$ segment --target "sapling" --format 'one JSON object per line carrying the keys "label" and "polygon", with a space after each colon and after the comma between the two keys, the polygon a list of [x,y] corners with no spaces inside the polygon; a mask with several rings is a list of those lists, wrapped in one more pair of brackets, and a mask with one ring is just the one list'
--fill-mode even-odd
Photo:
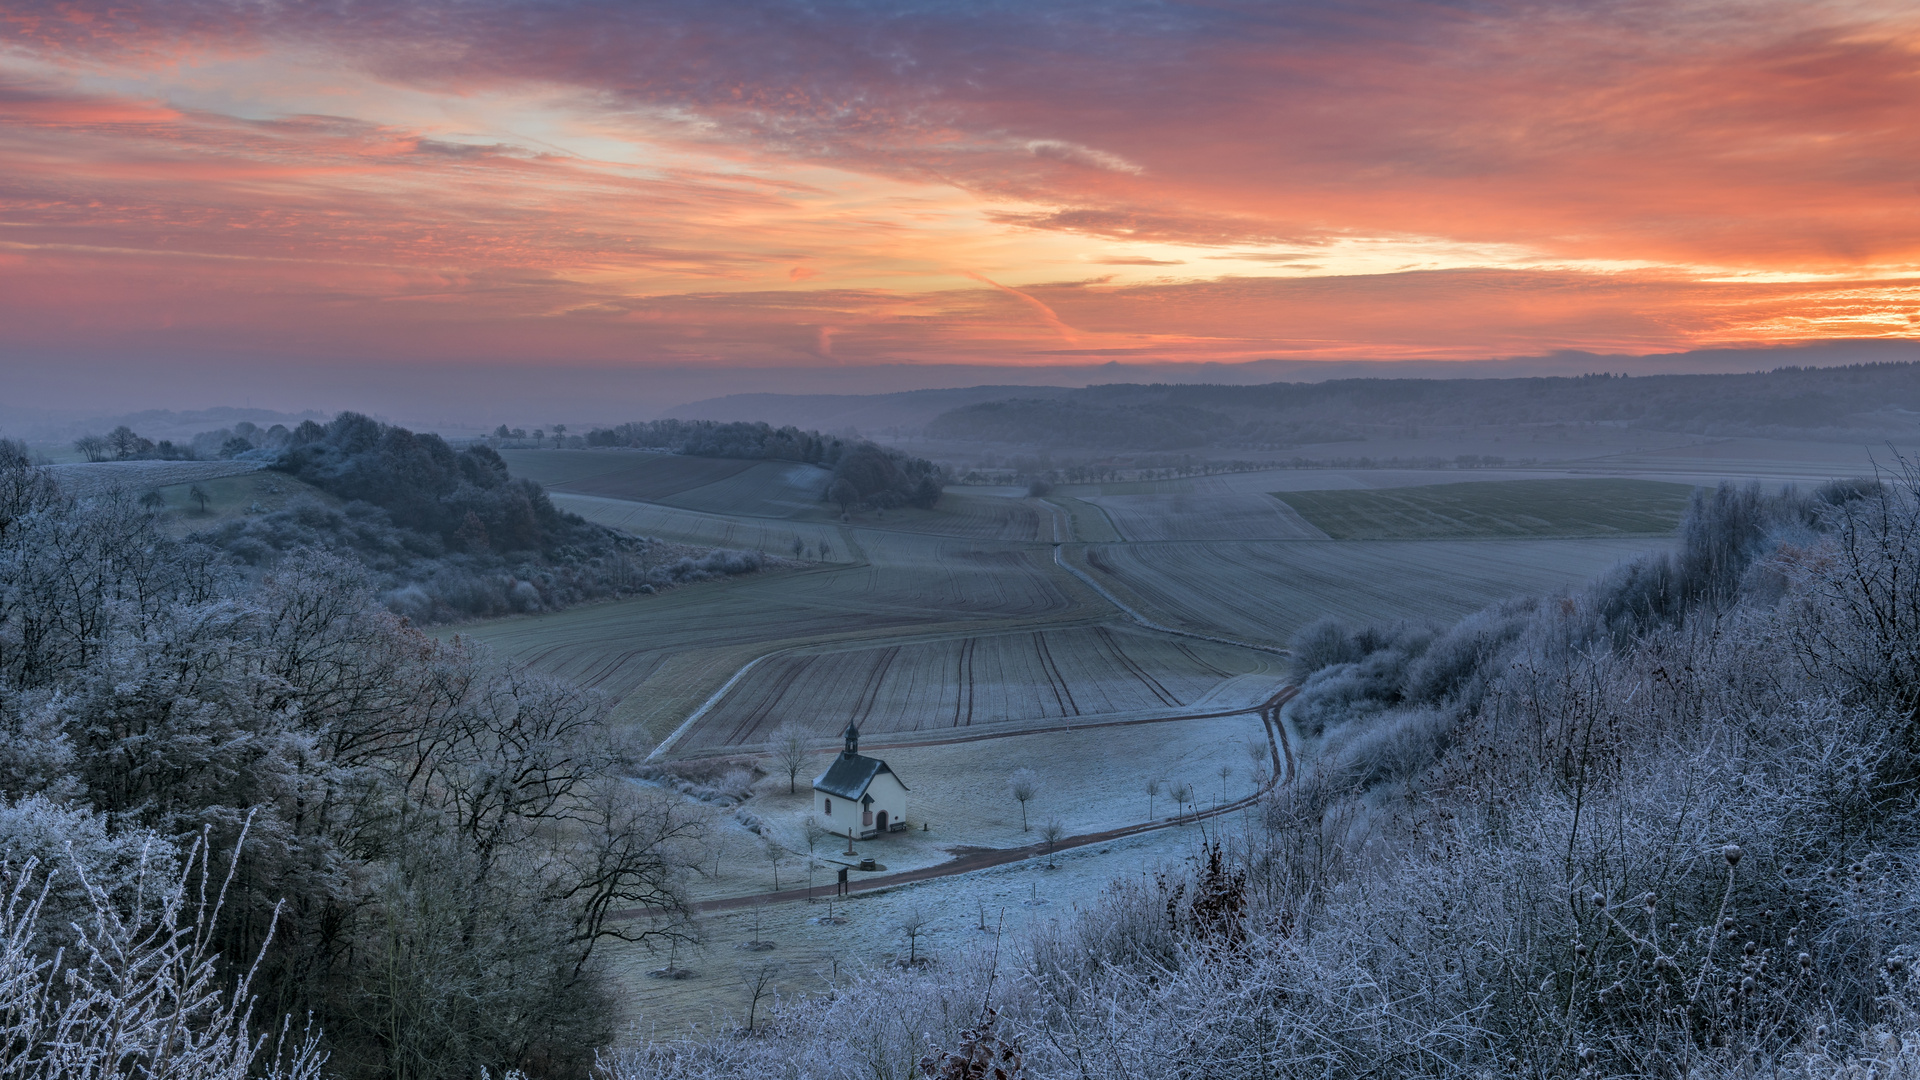
{"label": "sapling", "polygon": [[1027,816],[1027,803],[1035,797],[1039,789],[1039,779],[1032,769],[1023,767],[1013,771],[1009,778],[1009,792],[1020,804],[1022,816],[1022,831],[1029,831]]}

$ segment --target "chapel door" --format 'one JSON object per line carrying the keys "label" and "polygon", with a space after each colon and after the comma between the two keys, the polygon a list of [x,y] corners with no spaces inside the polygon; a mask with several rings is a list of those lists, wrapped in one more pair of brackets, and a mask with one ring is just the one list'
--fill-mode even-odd
{"label": "chapel door", "polygon": [[885,810],[878,812],[876,819],[876,826],[878,830],[883,832],[887,830],[888,826],[888,814]]}

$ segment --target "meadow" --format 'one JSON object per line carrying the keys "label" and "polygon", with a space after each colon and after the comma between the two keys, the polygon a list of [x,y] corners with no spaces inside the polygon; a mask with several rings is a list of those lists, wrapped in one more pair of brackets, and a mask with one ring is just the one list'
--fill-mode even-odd
{"label": "meadow", "polygon": [[1326,536],[1338,540],[1433,539],[1496,537],[1668,536],[1678,524],[1693,490],[1689,485],[1639,479],[1589,478],[1487,481],[1389,489],[1280,492],[1273,496]]}

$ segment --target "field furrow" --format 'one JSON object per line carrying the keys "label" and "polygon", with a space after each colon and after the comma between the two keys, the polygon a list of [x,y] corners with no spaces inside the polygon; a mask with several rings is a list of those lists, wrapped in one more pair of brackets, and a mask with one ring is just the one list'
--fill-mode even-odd
{"label": "field furrow", "polygon": [[1306,521],[1288,505],[1264,493],[1238,492],[1178,492],[1174,493],[1088,496],[1086,500],[1102,509],[1125,541],[1217,540],[1236,539],[1325,539],[1327,535]]}
{"label": "field furrow", "polygon": [[1092,545],[1070,556],[1082,560],[1095,577],[1138,601],[1168,625],[1193,631],[1283,644],[1297,628],[1324,614],[1355,621],[1450,620],[1504,597],[1557,590],[1582,583],[1618,562],[1669,543],[1664,538],[1374,542],[1300,541]]}
{"label": "field furrow", "polygon": [[1250,704],[1279,686],[1281,675],[1274,657],[1230,647],[1168,642],[1160,636],[1123,628],[1092,626],[1008,634],[958,636],[832,651],[800,651],[768,658],[738,683],[674,746],[675,753],[700,753],[762,743],[777,724],[790,720],[810,726],[821,739],[834,738],[850,719],[860,722],[863,733],[878,736],[988,724],[1048,724],[1085,717],[1164,713],[1216,693],[1224,683],[1243,682],[1236,694]]}

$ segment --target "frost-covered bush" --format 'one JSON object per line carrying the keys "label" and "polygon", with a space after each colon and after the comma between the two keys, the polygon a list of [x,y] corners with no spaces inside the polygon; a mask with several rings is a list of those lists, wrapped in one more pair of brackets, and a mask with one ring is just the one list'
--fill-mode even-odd
{"label": "frost-covered bush", "polygon": [[[48,869],[35,862],[0,867],[0,1074],[16,1080],[70,1080],[77,1077],[133,1076],[153,1080],[319,1080],[326,1057],[314,1031],[295,1032],[290,1019],[255,1029],[254,967],[234,984],[227,979],[215,951],[215,931],[232,878],[216,878],[202,842],[178,869],[166,861],[137,867],[124,896],[114,896],[74,864]],[[48,954],[40,944],[52,934],[45,922],[57,916],[54,896],[77,890],[86,903],[71,913],[71,947]]]}
{"label": "frost-covered bush", "polygon": [[44,880],[44,896],[40,902],[39,931],[45,938],[35,944],[42,952],[73,945],[72,927],[92,915],[96,900],[108,901],[124,912],[135,908],[141,887],[176,876],[177,851],[171,841],[148,830],[131,829],[109,832],[107,820],[83,804],[58,805],[37,792],[12,801],[0,796],[0,865],[22,871],[31,864]]}

